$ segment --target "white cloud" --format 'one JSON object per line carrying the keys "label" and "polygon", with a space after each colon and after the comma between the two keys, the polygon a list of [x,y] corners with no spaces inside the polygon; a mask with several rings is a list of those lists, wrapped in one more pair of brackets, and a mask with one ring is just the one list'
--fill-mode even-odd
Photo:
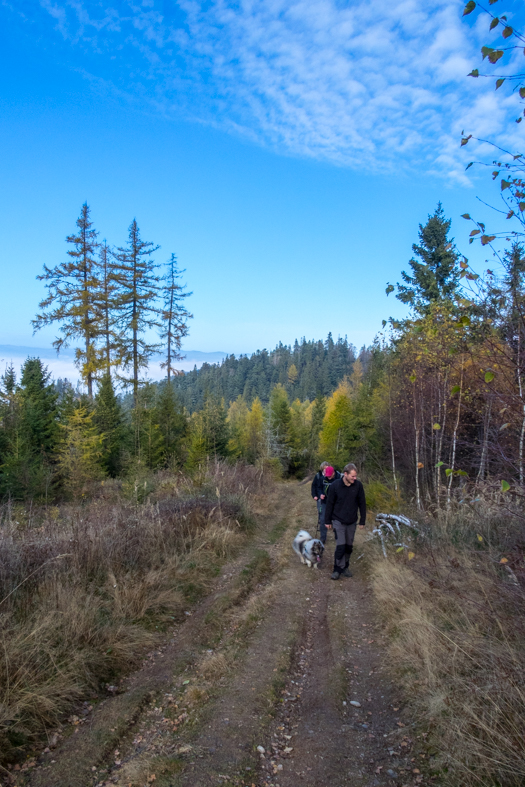
{"label": "white cloud", "polygon": [[177,15],[168,13],[171,0],[121,0],[119,5],[85,0],[40,0],[64,38],[90,45],[98,52],[118,53],[121,71],[117,72],[118,88],[128,87],[129,91],[168,115],[181,114],[239,134],[288,154],[312,157],[345,166],[383,170],[414,166],[464,179],[465,156],[459,150],[459,132],[464,128],[475,135],[494,134],[499,138],[515,108],[512,101],[495,95],[492,80],[467,80],[466,75],[478,62],[479,40],[485,40],[486,26],[468,27],[461,19],[463,3],[456,0],[266,0],[178,0]]}

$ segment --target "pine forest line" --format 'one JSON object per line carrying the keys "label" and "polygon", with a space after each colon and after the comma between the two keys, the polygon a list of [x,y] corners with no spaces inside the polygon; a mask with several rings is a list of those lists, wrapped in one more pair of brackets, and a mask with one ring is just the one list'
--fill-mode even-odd
{"label": "pine forest line", "polygon": [[[525,408],[523,385],[524,251],[517,239],[502,258],[502,274],[475,275],[449,238],[450,223],[439,206],[420,230],[409,273],[402,271],[402,283],[386,287],[411,309],[409,319],[387,322],[371,347],[357,351],[346,339],[297,342],[237,358],[229,356],[221,363],[178,375],[176,365],[190,317],[174,254],[161,277],[152,256],[157,247],[142,240],[135,220],[129,228],[129,246],[111,250],[106,242],[99,245],[86,203],[77,222],[77,234],[67,237],[69,261],[41,274],[48,293],[34,322],[35,330],[56,322],[60,327],[55,349],[73,343],[87,393],[80,394],[62,380],[54,385],[40,359],[27,359],[18,383],[12,367],[2,376],[2,428],[0,432],[1,494],[16,499],[49,499],[89,494],[103,479],[168,467],[194,469],[211,457],[271,465],[278,474],[300,476],[314,470],[321,458],[341,467],[351,457],[387,500],[409,495],[420,509],[426,502],[445,507],[466,489],[494,478],[503,490],[524,482]],[[166,380],[158,384],[146,382],[148,360],[163,347]],[[157,330],[158,342],[149,338]]]}

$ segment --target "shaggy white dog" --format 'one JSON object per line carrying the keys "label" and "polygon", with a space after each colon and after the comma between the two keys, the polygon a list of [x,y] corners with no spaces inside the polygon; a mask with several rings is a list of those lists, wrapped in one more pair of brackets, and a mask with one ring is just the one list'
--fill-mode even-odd
{"label": "shaggy white dog", "polygon": [[300,530],[294,540],[293,547],[294,551],[299,555],[301,562],[311,568],[319,563],[324,550],[324,546],[320,539],[314,539],[306,530]]}

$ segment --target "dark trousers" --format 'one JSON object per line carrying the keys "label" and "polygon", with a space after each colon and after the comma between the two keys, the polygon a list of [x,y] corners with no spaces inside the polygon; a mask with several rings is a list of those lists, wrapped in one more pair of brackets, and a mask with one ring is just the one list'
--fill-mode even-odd
{"label": "dark trousers", "polygon": [[327,536],[327,529],[325,523],[325,518],[326,500],[317,499],[318,519],[318,525],[320,533],[320,539],[324,545],[326,544]]}
{"label": "dark trousers", "polygon": [[346,568],[348,568],[350,557],[353,550],[353,543],[357,525],[357,521],[352,524],[344,524],[334,519],[332,523],[337,544],[334,556],[334,571],[341,573]]}

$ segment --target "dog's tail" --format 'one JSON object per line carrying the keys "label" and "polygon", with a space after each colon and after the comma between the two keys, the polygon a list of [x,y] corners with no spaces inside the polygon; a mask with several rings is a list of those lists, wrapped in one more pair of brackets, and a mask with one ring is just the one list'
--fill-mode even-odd
{"label": "dog's tail", "polygon": [[297,535],[295,539],[302,541],[311,540],[312,538],[310,534],[306,531],[304,530],[300,530]]}

